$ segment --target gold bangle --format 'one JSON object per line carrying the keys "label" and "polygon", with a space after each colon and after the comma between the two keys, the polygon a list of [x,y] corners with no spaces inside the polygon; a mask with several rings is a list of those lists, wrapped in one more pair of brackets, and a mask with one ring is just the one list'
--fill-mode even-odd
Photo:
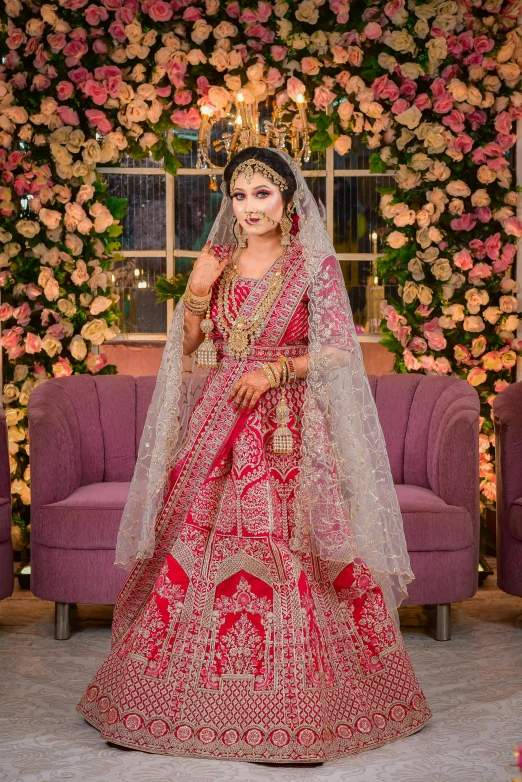
{"label": "gold bangle", "polygon": [[271,366],[267,363],[262,365],[262,369],[264,370],[270,384],[270,388],[274,388],[278,386],[277,380]]}
{"label": "gold bangle", "polygon": [[280,362],[282,369],[282,380],[284,386],[289,382],[289,375],[290,377],[289,368],[287,357],[281,354],[278,357],[277,361]]}
{"label": "gold bangle", "polygon": [[190,282],[187,286],[186,290],[187,290],[191,298],[198,301],[209,301],[211,297],[212,291],[213,290],[209,290],[207,294],[200,296],[194,293],[190,288]]}
{"label": "gold bangle", "polygon": [[273,362],[268,365],[274,374],[277,383],[276,388],[278,388],[281,384],[281,368],[277,362],[278,361],[274,362]]}

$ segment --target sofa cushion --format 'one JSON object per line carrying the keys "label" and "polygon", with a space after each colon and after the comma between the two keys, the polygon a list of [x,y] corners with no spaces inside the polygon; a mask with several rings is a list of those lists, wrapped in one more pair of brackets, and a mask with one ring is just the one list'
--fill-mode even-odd
{"label": "sofa cushion", "polygon": [[453,551],[463,549],[473,545],[473,528],[470,516],[466,509],[446,504],[442,499],[429,489],[409,484],[396,484],[395,487],[401,510],[404,526],[404,530],[408,551],[427,551],[446,550]]}
{"label": "sofa cushion", "polygon": [[522,541],[522,498],[519,498],[512,503],[510,511],[510,531],[512,536],[516,539]]}
{"label": "sofa cushion", "polygon": [[12,516],[11,511],[11,500],[8,498],[0,498],[0,542],[10,541],[11,539]]}
{"label": "sofa cushion", "polygon": [[81,486],[75,490],[64,500],[43,506],[37,511],[38,515],[37,524],[32,525],[34,538],[34,542],[48,546],[69,549],[115,549],[120,520],[131,482],[115,482],[109,481]]}

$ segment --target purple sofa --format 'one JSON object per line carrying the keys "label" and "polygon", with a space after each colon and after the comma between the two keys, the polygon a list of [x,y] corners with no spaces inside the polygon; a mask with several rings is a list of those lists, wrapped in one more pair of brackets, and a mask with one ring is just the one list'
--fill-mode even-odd
{"label": "purple sofa", "polygon": [[[50,380],[34,389],[29,402],[32,504],[31,513],[32,590],[36,596],[56,602],[55,638],[70,637],[69,608],[70,603],[113,604],[128,573],[112,565],[120,517],[133,472],[139,440],[156,377],[106,376],[93,377],[84,375]],[[450,636],[450,603],[471,597],[477,589],[479,532],[478,486],[478,394],[465,382],[455,378],[418,375],[391,375],[369,378],[380,416],[404,520],[406,538],[416,580],[410,584],[408,604],[437,604],[436,639],[447,640]]]}
{"label": "purple sofa", "polygon": [[0,600],[12,595],[14,584],[13,552],[11,536],[12,517],[11,512],[11,486],[6,419],[4,408],[0,407]]}
{"label": "purple sofa", "polygon": [[496,535],[497,581],[499,588],[506,593],[522,597],[522,382],[518,382],[506,388],[495,397],[493,404],[495,430],[497,489],[497,526]]}

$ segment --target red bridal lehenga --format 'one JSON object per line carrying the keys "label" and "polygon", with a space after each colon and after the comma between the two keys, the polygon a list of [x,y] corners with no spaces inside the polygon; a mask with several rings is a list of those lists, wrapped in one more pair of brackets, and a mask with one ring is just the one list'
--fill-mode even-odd
{"label": "red bridal lehenga", "polygon": [[[249,761],[288,762],[319,762],[376,747],[418,731],[432,717],[401,636],[387,611],[382,593],[361,558],[346,564],[292,551],[289,546],[293,523],[293,499],[299,468],[300,422],[306,380],[286,386],[294,446],[292,454],[273,453],[272,442],[279,389],[267,391],[251,412],[236,411],[228,401],[230,386],[240,375],[283,353],[292,357],[307,353],[307,296],[301,244],[294,240],[285,259],[283,289],[246,364],[224,354],[224,336],[214,327],[219,366],[211,370],[190,418],[187,434],[170,477],[163,505],[155,526],[156,542],[153,558],[136,562],[119,594],[114,612],[111,651],[81,698],[76,710],[109,741],[147,752]],[[236,304],[250,312],[263,294],[274,267],[260,281],[239,277],[235,290]],[[228,244],[212,249],[220,255],[231,248]],[[217,303],[214,290],[212,315],[215,324]]]}

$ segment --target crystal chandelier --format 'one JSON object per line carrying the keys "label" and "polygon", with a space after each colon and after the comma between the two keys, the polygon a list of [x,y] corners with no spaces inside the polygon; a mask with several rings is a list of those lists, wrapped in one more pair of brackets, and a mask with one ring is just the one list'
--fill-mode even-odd
{"label": "crystal chandelier", "polygon": [[[284,118],[285,113],[288,114],[288,106],[275,106],[269,119],[264,120],[264,133],[260,129],[260,106],[257,100],[250,103],[246,102],[242,93],[237,92],[234,109],[224,115],[233,122],[233,131],[224,133],[211,143],[211,130],[215,121],[213,108],[204,104],[201,108],[201,122],[198,135],[196,169],[214,168],[211,158],[212,147],[218,152],[224,150],[227,155],[227,163],[235,153],[248,146],[273,147],[287,150],[297,164],[310,161],[311,153],[309,140],[310,128],[306,111],[307,103],[303,94],[297,94],[295,102],[299,121],[298,125],[294,124],[295,111],[289,120]],[[210,188],[217,191],[217,182],[215,174],[210,174]]]}

